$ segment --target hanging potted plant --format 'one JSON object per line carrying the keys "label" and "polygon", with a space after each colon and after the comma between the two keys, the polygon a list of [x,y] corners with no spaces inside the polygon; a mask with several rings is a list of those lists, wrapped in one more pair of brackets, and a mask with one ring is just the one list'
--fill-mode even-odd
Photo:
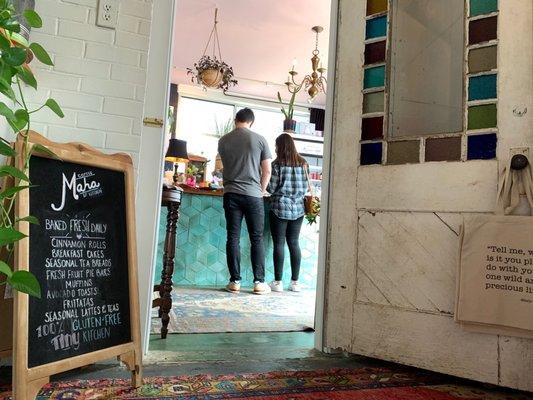
{"label": "hanging potted plant", "polygon": [[[200,84],[205,88],[206,87],[217,89],[222,89],[224,93],[228,90],[230,86],[237,85],[238,81],[235,79],[233,69],[222,59],[217,27],[218,21],[218,9],[215,9],[215,15],[214,24],[203,54],[201,58],[194,64],[193,68],[187,68],[187,74],[191,76],[192,82]],[[211,56],[206,53],[211,43],[213,51]],[[218,58],[215,51],[218,50]]]}
{"label": "hanging potted plant", "polygon": [[192,76],[192,82],[197,83],[210,88],[221,89],[225,92],[233,85],[237,85],[238,81],[234,77],[233,69],[226,63],[218,59],[218,58],[207,55],[203,55],[197,63],[195,63],[193,68],[187,68],[187,74]]}
{"label": "hanging potted plant", "polygon": [[283,125],[283,130],[286,132],[295,132],[297,122],[293,119],[294,111],[294,105],[296,94],[296,92],[292,93],[289,103],[287,104],[287,108],[284,107],[285,104],[282,99],[279,91],[277,94],[279,102],[282,106],[281,110],[285,118]]}

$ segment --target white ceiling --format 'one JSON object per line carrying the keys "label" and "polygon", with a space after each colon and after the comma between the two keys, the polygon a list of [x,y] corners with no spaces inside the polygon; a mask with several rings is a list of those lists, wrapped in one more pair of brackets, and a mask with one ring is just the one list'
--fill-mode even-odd
{"label": "white ceiling", "polygon": [[[172,80],[175,84],[190,83],[190,78],[186,76],[186,68],[191,67],[202,55],[212,28],[215,8],[218,7],[219,22],[218,27],[222,57],[232,67],[240,84],[230,91],[255,96],[274,98],[279,89],[285,99],[289,92],[281,85],[286,79],[294,58],[298,61],[296,69],[300,78],[311,72],[310,57],[315,44],[315,34],[311,30],[311,26],[320,25],[326,29],[319,35],[319,47],[324,65],[327,68],[327,48],[329,37],[330,0],[217,0],[178,0],[175,20],[174,49]],[[318,96],[313,103],[324,106],[326,96]],[[303,92],[297,101],[304,102],[308,99]]]}

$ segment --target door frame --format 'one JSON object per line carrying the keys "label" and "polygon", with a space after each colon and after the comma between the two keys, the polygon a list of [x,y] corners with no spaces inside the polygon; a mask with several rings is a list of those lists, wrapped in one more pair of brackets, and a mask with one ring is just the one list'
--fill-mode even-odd
{"label": "door frame", "polygon": [[[166,112],[169,102],[169,92],[172,62],[174,19],[177,0],[159,0],[153,4],[153,9],[149,51],[145,102],[143,116],[161,118],[164,122],[162,127],[142,126],[141,145],[138,170],[137,193],[137,226],[139,270],[139,282],[146,284],[140,286],[140,301],[142,348],[145,355],[148,351],[151,319],[151,304],[157,252],[162,178],[161,173],[164,163],[164,155],[166,124]],[[328,65],[328,89],[326,97],[326,115],[325,120],[321,214],[326,217],[320,219],[315,318],[315,348],[320,351],[324,351],[325,313],[327,286],[326,275],[326,267],[328,263],[329,235],[330,228],[328,200],[330,193],[330,175],[332,154],[335,90],[335,75],[339,0],[331,0],[330,29]]]}

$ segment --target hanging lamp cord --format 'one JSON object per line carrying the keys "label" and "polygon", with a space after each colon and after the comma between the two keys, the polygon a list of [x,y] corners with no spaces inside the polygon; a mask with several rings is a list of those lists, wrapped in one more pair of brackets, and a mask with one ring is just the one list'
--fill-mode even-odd
{"label": "hanging lamp cord", "polygon": [[212,43],[213,49],[212,54],[214,59],[218,58],[216,56],[216,50],[218,50],[218,55],[221,62],[223,60],[222,59],[220,47],[220,43],[219,39],[217,26],[218,22],[218,8],[216,8],[215,11],[214,24],[212,29],[208,40],[203,53],[203,56],[205,56],[209,47],[212,39],[213,41],[213,45]]}

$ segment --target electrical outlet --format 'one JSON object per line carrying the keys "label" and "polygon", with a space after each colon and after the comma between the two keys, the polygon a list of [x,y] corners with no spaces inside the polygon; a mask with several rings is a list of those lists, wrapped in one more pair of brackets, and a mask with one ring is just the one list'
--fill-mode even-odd
{"label": "electrical outlet", "polygon": [[103,27],[115,29],[117,25],[119,1],[117,0],[99,0],[98,8],[96,25]]}

